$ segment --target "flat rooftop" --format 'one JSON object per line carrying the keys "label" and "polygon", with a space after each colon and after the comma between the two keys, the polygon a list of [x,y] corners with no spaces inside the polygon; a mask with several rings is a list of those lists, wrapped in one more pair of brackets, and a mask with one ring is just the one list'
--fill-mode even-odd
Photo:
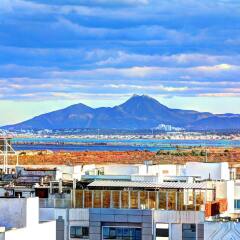
{"label": "flat rooftop", "polygon": [[214,188],[209,187],[207,182],[194,183],[176,182],[153,183],[151,182],[142,182],[122,181],[114,181],[102,180],[98,180],[88,184],[88,187],[110,187],[129,188],[142,188],[169,189],[202,189],[206,190],[207,189],[209,190]]}

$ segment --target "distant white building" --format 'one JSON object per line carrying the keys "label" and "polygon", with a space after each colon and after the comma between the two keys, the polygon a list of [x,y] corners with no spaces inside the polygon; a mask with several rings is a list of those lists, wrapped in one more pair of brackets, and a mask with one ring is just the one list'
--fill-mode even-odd
{"label": "distant white building", "polygon": [[55,221],[39,223],[39,198],[0,198],[0,240],[33,240],[31,239],[38,240],[56,240],[56,223]]}

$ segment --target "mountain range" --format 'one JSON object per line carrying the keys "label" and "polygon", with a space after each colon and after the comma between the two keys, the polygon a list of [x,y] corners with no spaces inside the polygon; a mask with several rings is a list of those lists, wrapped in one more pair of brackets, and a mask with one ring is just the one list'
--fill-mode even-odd
{"label": "mountain range", "polygon": [[201,112],[190,110],[172,109],[162,104],[153,98],[145,95],[133,95],[132,97],[122,104],[114,107],[108,107],[92,108],[81,103],[73,105],[63,109],[40,115],[26,121],[13,125],[3,126],[2,129],[13,130],[31,130],[50,129],[50,130],[59,129],[97,128],[104,129],[148,129],[155,128],[161,124],[164,124],[182,128],[189,130],[209,130],[240,129],[240,114],[214,114],[207,112]]}

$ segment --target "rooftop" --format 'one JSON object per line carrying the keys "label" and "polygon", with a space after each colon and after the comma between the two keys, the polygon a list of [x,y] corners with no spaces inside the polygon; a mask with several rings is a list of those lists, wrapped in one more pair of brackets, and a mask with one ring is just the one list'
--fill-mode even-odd
{"label": "rooftop", "polygon": [[132,188],[130,187],[137,188],[154,188],[173,189],[215,189],[211,187],[210,187],[207,182],[194,183],[176,182],[153,183],[151,182],[140,182],[120,181],[110,181],[104,180],[106,181],[99,180],[97,181],[95,181],[89,184],[88,187],[115,187]]}

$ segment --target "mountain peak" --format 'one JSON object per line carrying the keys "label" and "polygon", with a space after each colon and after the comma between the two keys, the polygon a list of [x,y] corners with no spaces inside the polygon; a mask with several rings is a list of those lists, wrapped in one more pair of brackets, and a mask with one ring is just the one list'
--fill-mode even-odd
{"label": "mountain peak", "polygon": [[[188,129],[214,129],[218,128],[229,129],[240,129],[240,116],[232,114],[215,115],[210,113],[200,113],[196,111],[189,111],[178,109],[172,109],[165,106],[152,97],[145,95],[139,95],[135,94],[121,105],[113,107],[92,108],[81,103],[70,106],[69,107],[52,112],[43,114],[18,124],[2,127],[5,129],[13,130],[28,129],[68,129],[87,128],[132,129],[148,129],[156,127],[160,124],[171,125],[176,127],[180,127]],[[214,124],[217,120],[218,125]]]}
{"label": "mountain peak", "polygon": [[129,107],[133,108],[138,106],[143,108],[147,106],[150,107],[161,107],[167,109],[167,107],[163,105],[155,99],[147,95],[139,95],[135,94],[125,102],[119,106],[122,107]]}
{"label": "mountain peak", "polygon": [[148,99],[149,100],[150,99],[156,101],[155,99],[147,95],[143,94],[144,95],[133,94],[131,98],[128,100],[136,98],[139,99]]}

